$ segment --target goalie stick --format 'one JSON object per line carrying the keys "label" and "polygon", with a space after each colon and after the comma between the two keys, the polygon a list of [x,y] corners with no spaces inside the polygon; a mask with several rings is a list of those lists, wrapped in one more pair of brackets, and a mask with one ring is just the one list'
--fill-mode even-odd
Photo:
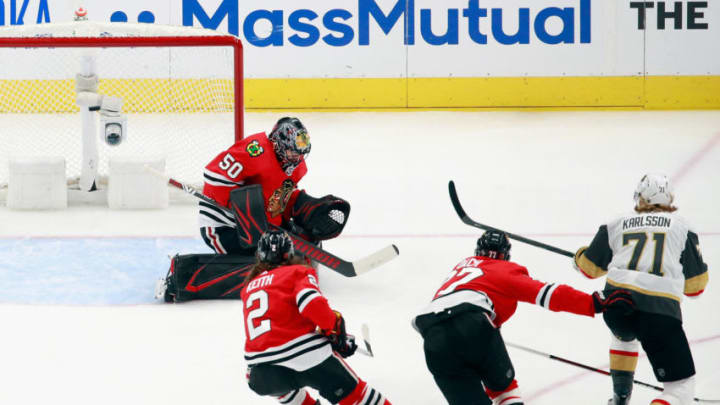
{"label": "goalie stick", "polygon": [[[295,250],[303,255],[344,276],[349,277],[354,277],[374,269],[390,261],[399,255],[399,249],[393,244],[382,249],[370,255],[358,260],[350,262],[340,258],[326,251],[314,244],[289,231],[274,225],[269,225],[275,228],[280,229],[288,233],[292,240],[295,246]],[[146,164],[145,170],[154,175],[166,180],[169,185],[175,187],[208,203],[226,212],[232,216],[233,214],[231,210],[219,204],[214,200],[198,191],[193,187],[170,177],[159,171],[147,165]]]}
{"label": "goalie stick", "polygon": [[[570,360],[537,350],[506,341],[504,342],[507,346],[545,357],[591,371],[608,376],[611,376],[610,372]],[[663,392],[664,388],[651,384],[633,379],[634,384],[653,389],[657,391]],[[720,403],[720,400],[693,398],[694,402],[705,403]]]}
{"label": "goalie stick", "polygon": [[505,233],[509,239],[513,239],[556,253],[573,258],[575,255],[571,252],[543,243],[504,231],[497,228],[479,223],[471,219],[466,213],[459,201],[454,183],[451,179],[448,185],[451,201],[455,210],[462,221],[466,224],[484,230],[493,230]]}

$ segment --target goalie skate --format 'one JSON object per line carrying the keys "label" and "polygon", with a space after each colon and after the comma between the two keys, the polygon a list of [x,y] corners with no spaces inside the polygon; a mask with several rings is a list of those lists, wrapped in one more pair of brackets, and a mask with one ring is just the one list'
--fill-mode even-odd
{"label": "goalie skate", "polygon": [[168,288],[167,279],[165,278],[161,278],[156,281],[154,295],[155,299],[159,299],[164,298],[165,294],[166,293]]}
{"label": "goalie skate", "polygon": [[[167,275],[163,278],[161,278],[156,281],[154,295],[155,299],[162,299],[166,302],[175,302],[175,296],[172,292],[174,291],[174,284],[171,277],[172,273],[172,266],[168,271]],[[170,257],[171,261],[172,263],[172,257]]]}

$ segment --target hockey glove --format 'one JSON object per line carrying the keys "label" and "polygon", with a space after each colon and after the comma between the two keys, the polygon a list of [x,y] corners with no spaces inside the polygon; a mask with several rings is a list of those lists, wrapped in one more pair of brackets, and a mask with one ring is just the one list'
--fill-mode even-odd
{"label": "hockey glove", "polygon": [[580,273],[583,274],[582,270],[578,264],[578,262],[583,253],[587,250],[588,246],[583,246],[576,251],[573,262],[574,269]]}
{"label": "hockey glove", "polygon": [[321,198],[316,198],[309,196],[303,189],[299,193],[291,212],[291,216],[295,224],[302,228],[312,238],[318,240],[325,240],[333,238],[339,235],[343,230],[350,212],[350,204],[343,199],[332,195],[327,195]]}
{"label": "hockey glove", "polygon": [[332,349],[344,358],[352,356],[355,352],[357,348],[354,336],[350,335],[347,335],[344,318],[342,316],[338,311],[334,311],[336,317],[335,324],[332,330],[323,330],[322,333],[329,339]]}
{"label": "hockey glove", "polygon": [[621,289],[611,291],[608,295],[605,291],[595,291],[592,295],[595,313],[604,312],[611,308],[614,309],[618,309],[622,311],[626,314],[630,314],[634,309],[635,305],[629,291]]}

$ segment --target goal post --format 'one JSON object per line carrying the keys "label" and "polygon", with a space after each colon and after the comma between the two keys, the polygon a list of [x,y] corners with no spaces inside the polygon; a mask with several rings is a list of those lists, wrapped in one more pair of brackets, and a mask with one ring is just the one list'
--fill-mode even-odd
{"label": "goal post", "polygon": [[35,156],[62,156],[66,161],[69,187],[85,192],[99,189],[107,175],[109,159],[115,156],[128,157],[163,156],[168,174],[194,184],[202,184],[203,166],[218,153],[243,137],[243,66],[242,45],[238,37],[200,28],[163,26],[153,24],[78,22],[0,28],[0,132],[3,138],[0,147],[0,188],[8,182],[8,161],[16,157]]}

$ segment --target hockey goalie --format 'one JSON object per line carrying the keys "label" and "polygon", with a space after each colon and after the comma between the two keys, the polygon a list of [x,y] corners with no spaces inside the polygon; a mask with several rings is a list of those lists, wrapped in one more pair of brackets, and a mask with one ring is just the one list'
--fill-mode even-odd
{"label": "hockey goalie", "polygon": [[[280,226],[315,244],[337,237],[343,230],[350,212],[350,204],[342,198],[329,195],[319,198],[313,197],[297,186],[308,170],[304,160],[311,148],[309,133],[297,117],[282,117],[269,134],[262,132],[246,137],[219,154],[205,167],[203,194],[215,201],[217,205],[203,201],[199,202],[199,221],[201,238],[215,253],[178,255],[172,258],[167,276],[156,285],[155,298],[163,298],[165,302],[180,302],[197,299],[239,299],[245,277],[256,260],[255,253],[258,239],[269,226]],[[232,215],[217,206],[229,208]]]}

